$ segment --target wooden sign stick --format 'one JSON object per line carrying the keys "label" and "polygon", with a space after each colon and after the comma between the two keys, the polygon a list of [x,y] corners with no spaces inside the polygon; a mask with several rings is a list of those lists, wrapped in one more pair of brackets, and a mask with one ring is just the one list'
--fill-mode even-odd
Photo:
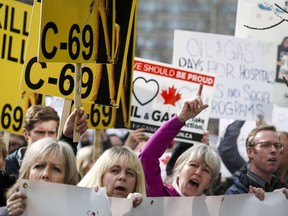
{"label": "wooden sign stick", "polygon": [[93,158],[93,162],[94,164],[99,157],[100,157],[101,145],[101,136],[100,138],[101,129],[95,129],[94,142]]}
{"label": "wooden sign stick", "polygon": [[[80,110],[81,106],[81,94],[82,76],[82,64],[80,63],[76,63],[75,69],[74,86],[74,105],[75,109]],[[73,138],[73,142],[79,142],[80,140],[80,133],[76,132],[76,126],[78,119],[78,114],[75,119],[74,125]]]}

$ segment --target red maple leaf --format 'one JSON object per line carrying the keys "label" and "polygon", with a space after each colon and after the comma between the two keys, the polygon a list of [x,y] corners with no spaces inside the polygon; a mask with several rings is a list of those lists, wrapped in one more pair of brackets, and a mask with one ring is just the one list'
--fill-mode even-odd
{"label": "red maple leaf", "polygon": [[168,88],[168,90],[163,90],[161,94],[161,96],[162,96],[164,100],[164,104],[170,104],[174,106],[175,106],[175,103],[181,99],[181,94],[177,93],[176,90],[178,89],[174,88],[174,84],[173,86]]}

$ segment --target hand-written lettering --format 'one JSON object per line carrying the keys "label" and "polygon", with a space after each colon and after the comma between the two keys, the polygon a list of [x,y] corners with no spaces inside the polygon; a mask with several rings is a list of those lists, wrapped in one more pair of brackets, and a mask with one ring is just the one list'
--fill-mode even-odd
{"label": "hand-written lettering", "polygon": [[203,65],[203,61],[199,59],[197,59],[191,58],[187,59],[184,57],[180,57],[178,61],[178,65],[181,67],[185,67],[191,69],[202,71],[204,69],[202,63]]}
{"label": "hand-written lettering", "polygon": [[234,61],[239,62],[249,63],[253,62],[255,58],[252,49],[251,44],[247,43],[239,43],[235,42],[232,40],[228,40],[223,43],[223,52],[226,60],[230,61]]}
{"label": "hand-written lettering", "polygon": [[240,70],[239,79],[243,80],[247,80],[256,81],[267,83],[274,83],[275,77],[275,71],[268,71],[264,69],[254,68],[249,68],[245,65],[240,65],[239,68]]}
{"label": "hand-written lettering", "polygon": [[270,89],[264,90],[266,89],[256,89],[251,86],[248,84],[243,85],[240,89],[235,87],[231,88],[227,87],[226,88],[221,84],[217,84],[215,89],[214,98],[215,99],[220,100],[225,99],[239,99],[243,101],[252,102],[257,102],[261,103],[272,104],[272,93],[268,90]]}
{"label": "hand-written lettering", "polygon": [[264,108],[262,103],[246,103],[244,104],[236,100],[232,101],[221,101],[213,100],[212,103],[211,113],[215,115],[222,115],[233,116],[234,118],[238,116],[246,117],[250,117],[251,118],[257,115],[257,114],[261,114],[264,115]]}
{"label": "hand-written lettering", "polygon": [[[224,40],[218,40],[215,45],[215,41],[206,41],[196,38],[192,38],[187,41],[186,48],[189,56],[193,58],[204,59],[210,60],[220,56],[222,58],[228,61],[248,63],[252,63],[255,59],[254,53],[250,43],[240,43],[236,40],[230,40],[232,39]],[[194,65],[196,63],[194,60]],[[182,62],[179,62],[179,66],[180,64]]]}
{"label": "hand-written lettering", "polygon": [[244,98],[247,101],[263,103],[270,104],[272,103],[271,97],[272,99],[271,92],[263,90],[256,90],[254,89],[249,85],[248,84],[243,86]]}
{"label": "hand-written lettering", "polygon": [[227,63],[223,63],[211,60],[212,61],[208,60],[210,61],[207,61],[207,72],[211,72],[217,74],[217,77],[220,78],[228,78],[235,79],[236,77],[235,71],[234,69],[234,65],[228,62]]}

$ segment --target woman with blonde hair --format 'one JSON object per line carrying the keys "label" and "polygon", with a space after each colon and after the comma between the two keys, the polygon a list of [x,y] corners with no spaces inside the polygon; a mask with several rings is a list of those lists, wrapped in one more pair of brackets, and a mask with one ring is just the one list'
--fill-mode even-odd
{"label": "woman with blonde hair", "polygon": [[66,143],[62,141],[58,141],[53,138],[44,138],[37,141],[27,149],[20,168],[19,176],[16,182],[12,187],[7,193],[7,206],[8,214],[13,216],[20,215],[23,213],[26,206],[27,195],[18,191],[20,182],[22,179],[26,179],[39,181],[43,181],[55,183],[60,183],[72,185],[76,185],[78,183],[79,175],[76,168],[76,162],[74,153],[71,147]]}
{"label": "woman with blonde hair", "polygon": [[90,145],[88,146],[83,147],[79,150],[78,151],[76,157],[76,165],[77,169],[82,179],[85,175],[90,169],[93,165],[93,150],[94,146]]}
{"label": "woman with blonde hair", "polygon": [[109,149],[104,152],[98,159],[93,166],[89,171],[79,183],[78,186],[93,188],[106,187],[107,195],[112,197],[127,198],[132,198],[134,206],[138,206],[142,201],[143,195],[146,196],[146,191],[144,175],[142,167],[140,162],[135,152],[129,148],[124,146],[117,146]]}

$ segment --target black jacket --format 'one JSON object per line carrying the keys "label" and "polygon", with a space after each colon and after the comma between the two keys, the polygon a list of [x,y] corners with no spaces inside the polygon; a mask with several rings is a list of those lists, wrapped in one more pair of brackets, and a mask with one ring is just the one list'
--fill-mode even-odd
{"label": "black jacket", "polygon": [[0,206],[5,206],[6,204],[6,193],[9,188],[16,182],[17,177],[14,175],[8,175],[5,171],[1,170],[0,173]]}

